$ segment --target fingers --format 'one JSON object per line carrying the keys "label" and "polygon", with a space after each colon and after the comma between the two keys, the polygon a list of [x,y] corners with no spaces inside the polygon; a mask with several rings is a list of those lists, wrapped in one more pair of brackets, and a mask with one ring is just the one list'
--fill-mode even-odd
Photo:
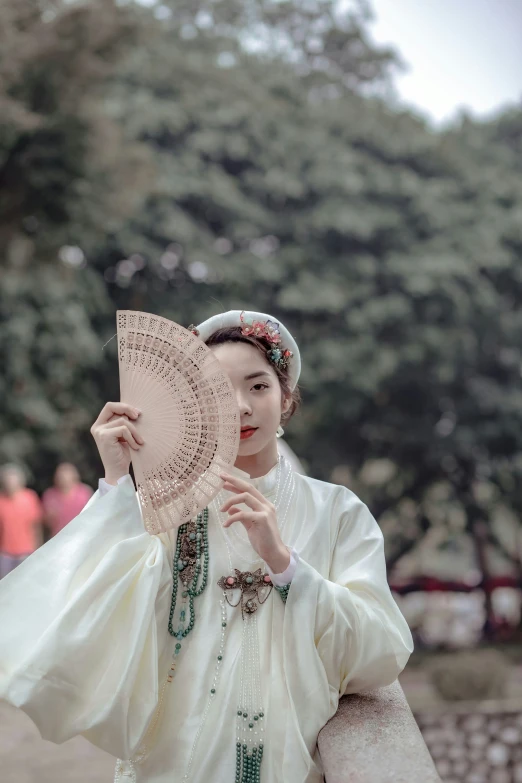
{"label": "fingers", "polygon": [[254,489],[249,483],[241,479],[231,475],[225,472],[219,474],[221,479],[227,483],[231,484],[239,490],[242,491],[253,491]]}
{"label": "fingers", "polygon": [[223,528],[227,528],[236,522],[240,521],[244,523],[255,523],[265,518],[261,512],[243,511],[238,510],[236,514],[231,515],[223,524]]}
{"label": "fingers", "polygon": [[113,415],[125,415],[132,419],[136,420],[139,416],[141,412],[140,410],[126,403],[116,402],[107,402],[103,408],[93,426],[94,427],[99,426],[108,422],[109,422]]}
{"label": "fingers", "polygon": [[[254,511],[260,511],[264,509],[266,503],[261,503],[258,498],[254,497],[250,492],[243,492],[233,496],[226,501],[220,510],[223,512],[229,511],[230,507],[236,504],[242,503],[246,505]],[[229,488],[232,486],[225,484],[224,489],[228,489],[230,491],[234,491],[234,488]],[[235,490],[236,494],[237,490]]]}
{"label": "fingers", "polygon": [[117,440],[124,440],[132,449],[138,451],[142,443],[136,441],[128,426],[124,424],[123,425],[112,427],[107,427],[102,430],[100,434],[100,438],[103,442],[104,439]]}
{"label": "fingers", "polygon": [[104,430],[111,430],[117,428],[121,426],[125,426],[130,432],[138,444],[143,445],[144,441],[142,437],[139,433],[136,425],[129,421],[125,418],[119,417],[115,417],[104,426]]}
{"label": "fingers", "polygon": [[225,483],[223,489],[235,492],[248,492],[255,497],[261,502],[265,502],[266,500],[264,496],[254,486],[243,480],[226,473],[219,473],[220,477]]}

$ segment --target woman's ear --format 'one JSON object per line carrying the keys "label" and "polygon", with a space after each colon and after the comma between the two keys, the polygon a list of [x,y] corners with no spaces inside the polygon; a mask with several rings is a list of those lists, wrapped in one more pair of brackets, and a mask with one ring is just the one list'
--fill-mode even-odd
{"label": "woman's ear", "polygon": [[282,412],[283,414],[287,413],[290,408],[292,404],[292,396],[285,396],[284,401],[283,399]]}

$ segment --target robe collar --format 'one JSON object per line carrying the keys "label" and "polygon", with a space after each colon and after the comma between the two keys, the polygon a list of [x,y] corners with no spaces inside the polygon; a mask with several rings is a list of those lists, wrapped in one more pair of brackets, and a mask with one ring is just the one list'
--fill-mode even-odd
{"label": "robe collar", "polygon": [[[277,463],[268,473],[263,476],[255,478],[251,478],[249,474],[235,467],[230,468],[227,472],[244,480],[253,486],[267,498],[276,493],[277,485]],[[284,470],[284,458],[281,456],[279,457],[282,462],[281,469]]]}

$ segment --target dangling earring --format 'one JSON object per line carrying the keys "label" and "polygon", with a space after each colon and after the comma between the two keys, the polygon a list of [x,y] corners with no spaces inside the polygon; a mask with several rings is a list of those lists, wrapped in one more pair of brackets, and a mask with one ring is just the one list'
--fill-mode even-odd
{"label": "dangling earring", "polygon": [[282,426],[280,424],[276,432],[276,437],[279,438],[283,437],[284,433],[284,430]]}

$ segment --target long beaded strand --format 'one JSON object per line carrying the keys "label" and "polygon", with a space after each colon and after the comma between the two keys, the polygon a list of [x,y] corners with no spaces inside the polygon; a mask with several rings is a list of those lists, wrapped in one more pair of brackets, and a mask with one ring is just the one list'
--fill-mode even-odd
{"label": "long beaded strand", "polygon": [[[117,760],[114,783],[119,783],[124,776],[131,783],[136,781],[135,764],[141,764],[148,756],[152,748],[154,735],[162,714],[166,696],[166,687],[172,682],[175,672],[177,659],[182,649],[182,642],[194,628],[195,621],[194,600],[202,594],[208,583],[209,557],[208,534],[208,507],[202,513],[198,514],[196,522],[191,521],[180,526],[177,537],[175,553],[173,559],[173,582],[168,627],[169,634],[177,639],[169,671],[163,684],[155,713],[148,727],[144,738],[136,754],[129,760]],[[220,652],[211,695],[214,695],[222,659],[222,650],[224,646],[224,632],[227,625],[223,617]],[[178,629],[174,630],[173,624],[180,580],[183,587]],[[188,547],[195,548],[195,558],[182,558],[182,551]],[[189,609],[190,617],[187,624],[187,603]],[[201,575],[201,582],[197,585]],[[184,780],[188,779],[188,773]]]}
{"label": "long beaded strand", "polygon": [[[190,530],[191,523],[181,526],[179,531],[176,549],[173,561],[173,587],[168,628],[170,634],[178,639],[173,656],[173,662],[168,681],[171,683],[175,667],[175,660],[181,650],[181,640],[186,638],[193,628],[195,623],[194,604],[194,599],[200,596],[206,587],[208,582],[209,549],[208,544],[208,508],[204,509],[203,515],[198,515],[196,530]],[[186,771],[183,777],[183,783],[189,782],[198,743],[204,727],[219,684],[220,673],[224,654],[227,623],[226,608],[227,604],[223,596],[220,602],[221,608],[221,627],[220,644],[215,666],[214,675],[207,702],[197,731],[192,746]],[[196,549],[196,560],[194,574],[192,579],[183,578],[191,563],[182,557],[183,542],[187,536],[189,541],[195,543]],[[174,630],[173,623],[177,599],[178,585],[179,579],[185,587],[182,593],[182,600],[180,612],[180,620],[177,631]],[[189,606],[190,618],[185,628],[187,602]],[[199,576],[202,572],[201,585],[197,586]],[[203,547],[203,565],[201,561],[201,551]]]}
{"label": "long beaded strand", "polygon": [[[264,750],[264,723],[265,713],[262,703],[257,616],[254,612],[243,616],[242,642],[240,656],[240,676],[239,703],[236,720],[236,759],[234,783],[261,783],[261,768]],[[227,543],[227,550],[229,565],[229,573],[232,574],[232,561],[230,549]],[[216,514],[217,525],[221,524]]]}
{"label": "long beaded strand", "polygon": [[[240,662],[240,693],[236,721],[236,767],[234,783],[261,783],[261,769],[264,751],[265,719],[265,710],[262,704],[261,679],[257,615],[254,613],[243,618],[243,633]],[[282,513],[279,521],[281,533],[283,533],[292,499],[295,492],[295,481],[292,472],[281,454],[279,460],[279,468],[285,468],[288,472],[280,495],[279,490],[281,473],[278,469],[278,474],[275,505],[278,512],[282,507]],[[239,554],[220,524],[218,508],[223,503],[218,495],[215,511],[217,525],[220,529],[224,539],[228,556],[230,574],[232,574],[232,563],[231,550]],[[277,589],[285,603],[290,586]],[[240,555],[245,561],[254,562]]]}
{"label": "long beaded strand", "polygon": [[[208,583],[209,552],[208,541],[208,507],[201,513],[197,515],[196,530],[190,530],[194,523],[187,523],[179,527],[175,553],[173,560],[173,583],[168,628],[170,635],[178,639],[174,655],[179,655],[181,648],[181,640],[187,637],[192,630],[195,622],[194,599],[202,594]],[[181,557],[183,541],[188,535],[188,541],[195,542],[196,552],[196,560],[192,579],[184,578],[183,572],[188,570],[189,561]],[[182,606],[180,612],[180,622],[176,632],[173,627],[173,620],[176,607],[179,581],[181,581],[185,588],[182,593]],[[188,600],[190,618],[186,627],[184,625],[186,618],[186,606]],[[201,573],[202,579],[199,588],[197,584]],[[203,564],[200,560],[203,548]]]}
{"label": "long beaded strand", "polygon": [[236,766],[235,783],[260,783],[261,775],[261,767],[264,750],[264,711],[261,700],[259,648],[259,644],[256,613],[243,619],[243,637],[241,653],[240,705],[237,712]]}
{"label": "long beaded strand", "polygon": [[207,718],[219,684],[219,676],[224,653],[227,623],[226,618],[226,602],[223,597],[220,602],[221,608],[221,635],[219,651],[215,668],[214,677],[212,685],[205,709],[192,746],[186,772],[183,778],[183,783],[188,783],[189,780],[197,746]]}

